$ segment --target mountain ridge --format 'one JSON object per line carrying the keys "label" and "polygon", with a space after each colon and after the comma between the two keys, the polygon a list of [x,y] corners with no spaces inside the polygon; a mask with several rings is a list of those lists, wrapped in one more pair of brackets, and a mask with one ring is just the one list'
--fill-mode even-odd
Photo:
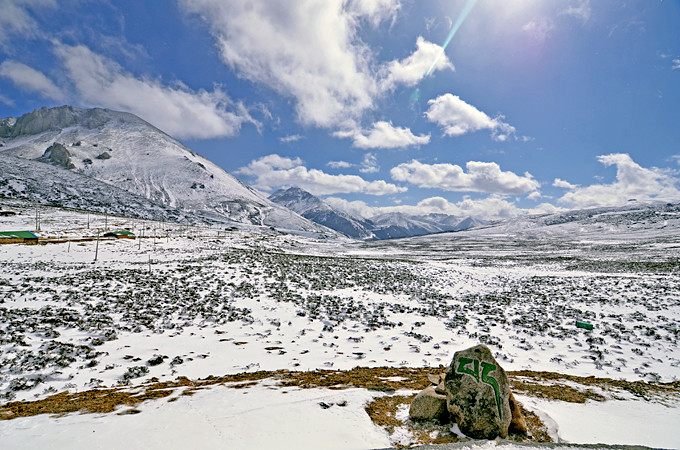
{"label": "mountain ridge", "polygon": [[440,214],[410,215],[399,212],[384,213],[369,218],[359,217],[333,207],[317,197],[298,187],[294,186],[287,188],[280,189],[270,195],[269,199],[294,211],[310,220],[335,230],[347,236],[360,239],[394,239],[453,231],[459,231],[484,224],[485,222],[469,217],[462,220],[452,215]]}
{"label": "mountain ridge", "polygon": [[375,238],[374,233],[370,229],[374,226],[371,222],[336,209],[332,207],[303,189],[296,187],[291,187],[286,189],[279,189],[269,196],[270,200],[287,208],[314,222],[335,230],[349,237],[361,239],[368,239]]}
{"label": "mountain ridge", "polygon": [[84,109],[66,105],[52,108],[42,108],[15,118],[0,119],[0,154],[26,159],[54,163],[73,172],[107,184],[144,198],[164,208],[182,210],[211,221],[236,222],[323,234],[330,231],[268,200],[266,195],[246,185],[235,177],[162,131],[133,114],[100,108]]}

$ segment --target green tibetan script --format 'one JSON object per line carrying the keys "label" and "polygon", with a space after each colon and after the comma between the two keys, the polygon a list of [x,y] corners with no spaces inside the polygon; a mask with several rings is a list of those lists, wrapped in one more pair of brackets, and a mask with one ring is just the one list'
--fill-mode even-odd
{"label": "green tibetan script", "polygon": [[[475,359],[461,357],[456,371],[458,373],[467,374],[471,376],[479,383],[480,381],[491,386],[494,392],[498,410],[499,418],[502,419],[502,412],[500,399],[499,386],[497,380],[488,373],[498,369],[496,365],[482,361],[481,366],[482,370],[480,379],[480,361]],[[471,363],[473,364],[473,368],[466,367]]]}

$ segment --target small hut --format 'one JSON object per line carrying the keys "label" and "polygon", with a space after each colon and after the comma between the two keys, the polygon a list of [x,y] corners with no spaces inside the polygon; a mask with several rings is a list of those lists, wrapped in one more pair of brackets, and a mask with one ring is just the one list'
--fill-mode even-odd
{"label": "small hut", "polygon": [[38,244],[38,236],[30,231],[0,231],[0,244],[21,243],[25,243]]}

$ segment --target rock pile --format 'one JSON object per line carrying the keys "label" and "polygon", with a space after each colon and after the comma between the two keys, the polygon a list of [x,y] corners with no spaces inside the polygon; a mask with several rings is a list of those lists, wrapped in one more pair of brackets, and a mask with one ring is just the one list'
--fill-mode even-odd
{"label": "rock pile", "polygon": [[478,439],[494,439],[498,437],[507,438],[508,433],[527,434],[526,422],[511,391],[506,373],[494,358],[489,348],[483,344],[455,353],[450,368],[445,374],[431,375],[430,380],[433,384],[419,393],[411,404],[409,414],[413,420],[437,420],[442,423],[454,421],[465,435]]}

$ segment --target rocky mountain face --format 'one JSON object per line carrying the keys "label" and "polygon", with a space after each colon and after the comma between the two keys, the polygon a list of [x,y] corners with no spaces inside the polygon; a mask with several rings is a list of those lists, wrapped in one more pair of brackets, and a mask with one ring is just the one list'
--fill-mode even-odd
{"label": "rocky mountain face", "polygon": [[334,208],[308,192],[295,186],[287,189],[281,189],[273,193],[269,199],[296,212],[306,218],[351,237],[361,239],[385,239],[400,238],[430,234],[448,231],[460,231],[483,224],[483,222],[470,218],[462,220],[454,216],[442,214],[414,215],[408,215],[401,213],[388,213],[368,218],[357,217]]}
{"label": "rocky mountain face", "polygon": [[0,119],[0,152],[5,158],[9,156],[50,164],[55,172],[44,176],[63,176],[62,169],[114,187],[166,209],[178,210],[213,221],[232,222],[272,226],[277,228],[326,234],[329,230],[303,218],[297,214],[268,200],[264,194],[249,187],[216,165],[135,115],[98,108],[82,109],[69,106],[43,108],[16,118]]}

